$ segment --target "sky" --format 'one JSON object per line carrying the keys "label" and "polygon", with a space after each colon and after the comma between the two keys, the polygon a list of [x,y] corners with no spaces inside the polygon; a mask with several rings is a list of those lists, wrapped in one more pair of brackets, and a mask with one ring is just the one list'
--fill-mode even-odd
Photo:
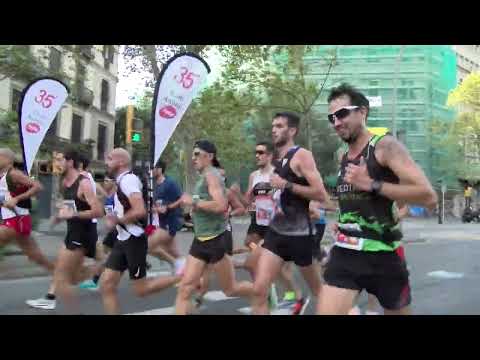
{"label": "sky", "polygon": [[[141,97],[145,90],[145,78],[149,75],[146,73],[133,73],[127,74],[125,61],[122,55],[122,47],[120,51],[118,63],[118,74],[119,80],[116,91],[116,108],[135,103],[135,100]],[[211,68],[211,72],[208,77],[205,86],[207,86],[215,81],[220,75],[221,71],[222,59],[216,50],[211,50],[206,54],[205,59]]]}

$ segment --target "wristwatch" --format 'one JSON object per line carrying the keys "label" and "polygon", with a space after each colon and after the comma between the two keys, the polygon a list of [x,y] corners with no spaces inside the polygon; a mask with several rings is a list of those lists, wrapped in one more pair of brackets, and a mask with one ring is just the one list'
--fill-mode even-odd
{"label": "wristwatch", "polygon": [[374,180],[371,185],[371,192],[375,195],[381,194],[380,193],[381,189],[383,185],[383,181]]}
{"label": "wristwatch", "polygon": [[285,191],[286,190],[292,191],[293,187],[293,183],[291,182],[287,182],[284,187]]}

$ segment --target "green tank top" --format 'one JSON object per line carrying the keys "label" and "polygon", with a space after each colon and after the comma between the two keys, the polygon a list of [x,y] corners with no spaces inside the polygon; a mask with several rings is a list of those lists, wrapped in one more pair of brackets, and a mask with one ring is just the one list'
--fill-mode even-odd
{"label": "green tank top", "polygon": [[[216,214],[200,210],[193,211],[192,217],[194,225],[194,229],[195,237],[201,241],[206,241],[218,236],[226,231],[226,219],[224,214]],[[197,198],[201,201],[211,201],[212,199],[208,191],[207,182],[205,178],[205,175],[210,172],[214,174],[219,180],[224,194],[226,194],[225,185],[220,174],[217,169],[210,167],[201,175],[196,183],[194,190],[193,199]]]}

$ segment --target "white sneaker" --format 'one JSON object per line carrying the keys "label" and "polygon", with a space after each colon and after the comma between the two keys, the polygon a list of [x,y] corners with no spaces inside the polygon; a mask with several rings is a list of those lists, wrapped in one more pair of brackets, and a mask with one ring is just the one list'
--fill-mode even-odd
{"label": "white sneaker", "polygon": [[40,299],[28,300],[27,299],[26,304],[34,308],[48,310],[54,310],[56,307],[56,300],[52,300],[44,298],[38,298]]}
{"label": "white sneaker", "polygon": [[186,262],[186,258],[185,257],[181,257],[183,258],[176,259],[174,264],[175,274],[175,275],[179,276],[183,275],[183,273],[185,269]]}

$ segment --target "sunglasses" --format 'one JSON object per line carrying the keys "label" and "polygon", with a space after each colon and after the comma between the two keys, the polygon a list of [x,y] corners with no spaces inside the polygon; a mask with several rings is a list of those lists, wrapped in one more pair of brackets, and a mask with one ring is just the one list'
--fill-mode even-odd
{"label": "sunglasses", "polygon": [[201,152],[199,151],[194,151],[193,154],[194,157],[199,157],[201,154]]}
{"label": "sunglasses", "polygon": [[328,114],[328,118],[329,122],[333,125],[335,122],[335,118],[338,118],[336,119],[341,120],[345,118],[350,115],[351,111],[359,108],[359,106],[346,106],[338,110],[332,114]]}
{"label": "sunglasses", "polygon": [[266,152],[261,150],[256,150],[255,153],[257,155],[262,155],[266,154]]}

